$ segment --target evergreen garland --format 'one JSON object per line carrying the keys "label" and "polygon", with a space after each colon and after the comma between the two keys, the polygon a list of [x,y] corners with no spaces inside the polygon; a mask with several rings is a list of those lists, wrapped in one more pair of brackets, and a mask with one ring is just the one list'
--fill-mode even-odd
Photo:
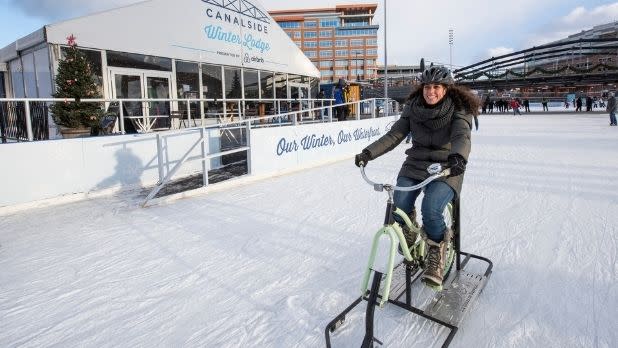
{"label": "evergreen garland", "polygon": [[69,48],[66,52],[66,57],[60,61],[57,75],[55,79],[56,87],[56,93],[52,94],[56,98],[75,98],[77,102],[56,102],[51,106],[52,116],[56,124],[62,126],[70,128],[95,127],[99,125],[99,121],[102,111],[99,104],[90,102],[84,103],[79,102],[80,99],[84,99],[101,98],[88,62],[83,52],[79,51],[72,35],[69,38]]}

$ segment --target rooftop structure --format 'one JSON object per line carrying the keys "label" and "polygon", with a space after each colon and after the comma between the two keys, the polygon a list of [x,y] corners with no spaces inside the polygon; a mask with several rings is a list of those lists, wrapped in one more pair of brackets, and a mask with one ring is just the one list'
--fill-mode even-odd
{"label": "rooftop structure", "polygon": [[612,22],[595,27],[553,42],[492,58],[455,70],[456,77],[463,83],[475,88],[505,88],[539,86],[570,87],[579,90],[583,87],[613,83],[618,79],[618,23]]}

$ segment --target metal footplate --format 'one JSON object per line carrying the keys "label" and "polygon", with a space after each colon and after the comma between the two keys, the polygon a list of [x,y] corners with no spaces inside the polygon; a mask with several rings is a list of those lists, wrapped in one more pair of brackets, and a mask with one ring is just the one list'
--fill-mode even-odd
{"label": "metal footplate", "polygon": [[488,277],[460,270],[458,271],[453,280],[446,288],[436,293],[434,297],[424,310],[425,314],[457,327],[463,319],[465,314],[475,300],[486,284]]}
{"label": "metal footplate", "polygon": [[[405,262],[401,262],[393,268],[393,272],[390,291],[389,296],[389,301],[395,301],[399,299],[406,290],[406,266]],[[419,272],[419,267],[409,266],[411,275],[413,279],[417,277],[417,273]],[[383,280],[380,286],[379,294],[384,294],[385,281]]]}

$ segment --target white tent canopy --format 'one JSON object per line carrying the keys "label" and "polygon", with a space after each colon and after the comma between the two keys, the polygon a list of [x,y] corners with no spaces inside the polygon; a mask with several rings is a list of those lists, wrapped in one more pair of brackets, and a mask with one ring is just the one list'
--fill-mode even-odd
{"label": "white tent canopy", "polygon": [[[45,26],[45,33],[48,43],[57,44],[67,44],[67,36],[74,35],[79,46],[88,48],[110,50],[207,63],[246,67],[250,68],[319,77],[319,72],[311,62],[257,1],[236,0],[232,1],[212,0],[179,0],[172,2],[165,0],[150,0]],[[9,51],[18,50],[18,45],[14,44],[3,49],[2,57],[10,57]]]}

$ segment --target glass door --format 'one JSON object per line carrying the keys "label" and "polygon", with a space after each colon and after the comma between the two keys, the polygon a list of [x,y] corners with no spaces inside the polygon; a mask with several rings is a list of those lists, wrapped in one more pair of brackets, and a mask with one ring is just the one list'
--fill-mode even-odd
{"label": "glass door", "polygon": [[[112,94],[112,99],[169,99],[171,94],[171,73],[166,73],[133,69],[109,68]],[[125,120],[125,132],[129,133],[142,132],[148,132],[158,128],[169,129],[170,101],[159,101],[145,102],[133,100],[122,103]]]}
{"label": "glass door", "polygon": [[[305,110],[309,108],[309,90],[310,86],[307,84],[290,82],[288,85],[288,94],[290,99],[297,99],[292,102],[292,110]],[[306,113],[302,113],[302,118],[305,119],[309,117],[309,112],[304,112]],[[301,120],[300,116],[301,114],[298,115],[298,120]]]}
{"label": "glass door", "polygon": [[[147,99],[169,99],[170,97],[171,88],[170,84],[171,76],[157,76],[145,75],[145,88],[147,92]],[[171,125],[169,115],[171,110],[169,101],[153,101],[148,103],[147,113],[152,122],[152,128],[157,129],[169,129]]]}
{"label": "glass door", "polygon": [[[112,99],[142,99],[143,95],[142,87],[143,83],[141,74],[136,73],[124,72],[110,70],[110,80],[112,84]],[[144,113],[142,107],[141,102],[137,101],[123,101],[122,104],[124,119],[125,119],[124,128],[126,133],[136,133],[139,127],[136,128],[134,119],[138,117],[143,117]],[[118,112],[119,103],[112,103],[109,109]]]}

